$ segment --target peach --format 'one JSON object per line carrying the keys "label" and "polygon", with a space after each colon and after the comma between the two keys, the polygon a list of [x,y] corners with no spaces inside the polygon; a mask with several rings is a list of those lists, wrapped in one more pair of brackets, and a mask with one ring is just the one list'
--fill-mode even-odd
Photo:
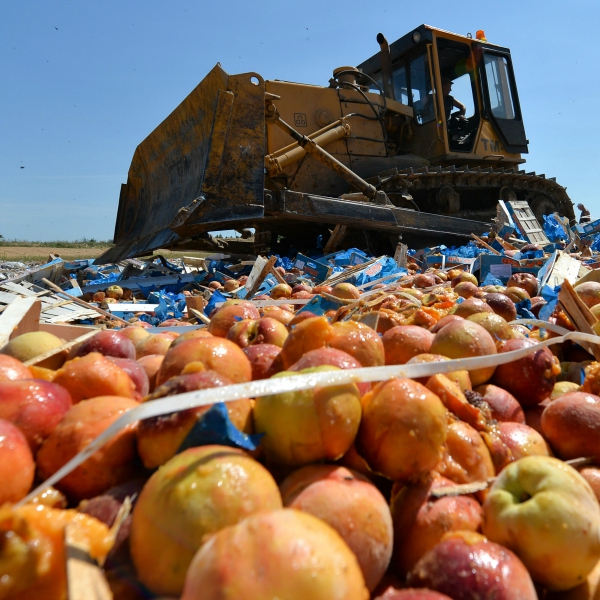
{"label": "peach", "polygon": [[467,281],[477,286],[478,284],[477,278],[472,274],[465,271],[460,272],[452,278],[450,274],[452,271],[449,273],[449,277],[451,280],[451,287],[455,288],[459,283]]}
{"label": "peach", "polygon": [[[187,436],[201,416],[209,410],[212,406],[202,406],[146,419],[139,424],[137,431],[137,446],[140,457],[146,468],[155,468],[163,464],[175,455]],[[175,395],[186,392],[230,385],[230,380],[212,371],[204,371],[171,378],[145,400],[149,401]],[[252,403],[247,397],[225,403],[232,424],[240,430],[248,433],[252,433]]]}
{"label": "peach", "polygon": [[98,303],[100,303],[104,301],[106,297],[106,293],[102,291],[98,291],[93,294],[92,301]]}
{"label": "peach", "polygon": [[[304,369],[325,365],[331,365],[341,369],[346,369],[361,368],[362,366],[358,360],[346,352],[333,348],[323,347],[308,352],[297,362],[288,369],[290,371],[300,371]],[[356,384],[362,396],[362,395],[371,389],[370,383],[366,382],[361,382]]]}
{"label": "peach", "polygon": [[106,291],[106,295],[108,298],[112,298],[118,300],[122,298],[124,294],[123,290],[120,286],[116,285],[111,285],[113,286],[108,287]]}
{"label": "peach", "polygon": [[0,417],[0,482],[0,506],[7,502],[17,502],[26,496],[30,489],[33,482],[35,471],[35,465],[32,453],[25,435],[12,423]]}
{"label": "peach", "polygon": [[496,314],[504,318],[508,322],[512,321],[516,319],[516,308],[514,302],[504,294],[498,293],[487,293],[483,298]]}
{"label": "peach", "polygon": [[511,327],[504,318],[497,314],[484,312],[485,313],[478,313],[467,317],[467,320],[481,325],[491,336],[495,340],[497,348],[500,350],[506,341],[515,337],[513,329]]}
{"label": "peach", "polygon": [[107,356],[108,360],[109,360],[121,368],[131,379],[134,384],[137,395],[136,400],[145,396],[149,393],[149,378],[144,368],[134,360],[124,358],[120,358],[112,356]]}
{"label": "peach", "polygon": [[156,377],[165,356],[158,354],[154,355],[150,354],[139,358],[136,362],[145,370],[149,383],[149,390],[150,392],[154,391],[156,384]]}
{"label": "peach", "polygon": [[160,385],[172,377],[196,370],[212,370],[228,378],[234,383],[241,383],[251,381],[252,373],[250,362],[241,348],[229,340],[214,336],[216,337],[194,338],[186,341],[169,350],[166,355],[157,374],[156,385]]}
{"label": "peach", "polygon": [[[510,363],[499,365],[494,374],[493,383],[506,390],[514,396],[523,407],[529,407],[539,403],[546,398],[550,396],[560,370],[560,365],[558,360],[549,349],[544,347],[533,351],[526,356]],[[529,347],[534,348],[536,344],[532,340],[522,339],[507,340],[500,352],[506,352]]]}
{"label": "peach", "polygon": [[286,478],[280,486],[284,507],[294,508],[311,514],[321,519],[338,532],[356,556],[368,588],[371,592],[380,581],[387,568],[391,557],[393,540],[392,519],[387,502],[377,488],[365,477],[344,467],[325,465],[311,465],[299,469]]}
{"label": "peach", "polygon": [[223,286],[225,291],[227,292],[231,292],[239,288],[240,284],[234,279],[230,279],[225,282]]}
{"label": "peach", "polygon": [[575,291],[584,303],[590,308],[595,306],[600,303],[600,283],[591,281],[590,281],[579,284],[575,287]]}
{"label": "peach", "polygon": [[11,422],[20,429],[26,438],[31,450],[35,453],[45,438],[49,436],[57,425],[72,406],[71,396],[66,389],[56,384],[40,380],[18,380],[0,382],[0,418]]}
{"label": "peach", "polygon": [[524,289],[528,293],[529,297],[535,297],[538,293],[539,283],[535,275],[528,273],[514,273],[509,279],[507,285],[509,289],[513,287]]}
{"label": "peach", "polygon": [[456,321],[461,321],[465,318],[452,314],[443,317],[434,325],[428,330],[434,334],[438,332],[441,328],[450,323]]}
{"label": "peach", "polygon": [[385,364],[385,352],[382,340],[378,333],[373,329],[365,324],[352,321],[338,322],[332,325],[332,333],[328,341],[329,346],[345,352],[357,359],[363,367],[377,366],[381,366]]}
{"label": "peach", "polygon": [[492,308],[487,303],[480,299],[475,297],[471,297],[456,306],[453,310],[453,314],[460,317],[467,318],[474,314],[483,313],[493,313]]}
{"label": "peach", "polygon": [[392,564],[395,572],[403,576],[409,572],[422,557],[438,543],[446,532],[462,530],[477,531],[482,525],[482,507],[473,497],[464,495],[435,497],[431,496],[432,490],[455,485],[452,481],[435,473],[424,480],[411,484],[403,485],[396,483],[392,489],[391,506],[395,540]]}
{"label": "peach", "polygon": [[526,456],[538,455],[545,456],[550,456],[548,445],[542,436],[534,429],[523,423],[505,422],[500,422],[497,428],[501,439],[506,446],[510,451],[512,456],[512,460],[517,460]]}
{"label": "peach", "polygon": [[191,339],[197,338],[214,337],[206,328],[200,328],[187,331],[174,339],[169,347],[170,348],[177,346],[179,344]]}
{"label": "peach", "polygon": [[418,478],[434,468],[441,458],[447,433],[447,412],[440,399],[421,384],[409,379],[393,379],[379,384],[362,398],[363,416],[357,438],[357,449],[373,470],[393,480],[409,480]]}
{"label": "peach", "polygon": [[489,541],[483,536],[474,532],[450,532],[433,548],[422,557],[408,577],[409,586],[425,587],[446,594],[455,599],[538,600],[537,594],[531,578],[525,566],[518,557],[504,546]]}
{"label": "peach", "polygon": [[[465,370],[460,370],[447,373],[445,373],[445,377],[457,384],[463,393],[468,390],[472,390],[472,384],[469,376],[469,372]],[[418,364],[432,362],[439,362],[451,360],[449,358],[438,354],[425,353],[417,355],[410,359],[406,364]],[[414,379],[425,386],[430,377],[428,377]]]}
{"label": "peach", "polygon": [[233,324],[242,319],[251,319],[255,320],[261,318],[258,310],[251,302],[240,300],[228,300],[215,312],[211,316],[211,320],[207,330],[213,335],[220,337],[225,337]]}
{"label": "peach", "polygon": [[147,330],[142,327],[136,326],[129,326],[124,328],[119,331],[121,335],[122,335],[131,341],[135,347],[138,342],[147,337],[151,335]]}
{"label": "peach", "polygon": [[98,352],[92,352],[82,357],[78,357],[66,362],[62,368],[58,370],[53,382],[65,388],[69,392],[74,403],[100,395],[112,395],[132,398],[136,396],[135,385],[125,371]]}
{"label": "peach", "polygon": [[585,467],[579,471],[580,474],[589,484],[597,498],[600,500],[600,468],[596,467]]}
{"label": "peach", "polygon": [[297,324],[291,331],[282,348],[281,357],[283,368],[287,369],[299,360],[307,352],[321,347],[326,346],[333,333],[333,328],[326,317],[313,317],[305,320]]}
{"label": "peach", "polygon": [[[0,349],[0,354],[5,354],[21,361],[25,362],[47,352],[63,345],[63,341],[55,335],[42,331],[35,331],[22,334],[9,341],[4,347]],[[44,366],[53,369],[59,368],[65,360],[66,353],[59,353],[44,362]]]}
{"label": "peach", "polygon": [[453,600],[448,596],[428,589],[420,588],[413,588],[397,589],[391,586],[386,589],[382,595],[376,597],[374,600]]}
{"label": "peach", "polygon": [[288,600],[368,600],[369,594],[356,558],[336,531],[315,516],[292,509],[285,509],[254,515],[236,525],[220,530],[198,551],[189,568],[181,600],[219,600],[225,598],[242,598],[249,600],[284,598]]}
{"label": "peach", "polygon": [[[278,321],[287,327],[295,318],[294,314],[286,310],[283,310],[276,306],[271,307],[264,307],[263,312],[264,316],[274,319]],[[309,316],[314,316],[311,312]],[[306,311],[307,313],[310,311]]]}
{"label": "peach", "polygon": [[[430,352],[434,354],[440,354],[452,359],[497,354],[495,342],[488,332],[482,326],[467,320],[450,323],[437,332],[433,341]],[[469,371],[470,378],[474,386],[485,383],[494,375],[495,367],[489,367],[481,369]]]}
{"label": "peach", "polygon": [[276,299],[289,299],[292,294],[292,289],[289,285],[284,283],[281,283],[276,285],[270,290],[269,294],[271,298]]}
{"label": "peach", "polygon": [[478,293],[479,289],[476,285],[469,281],[464,281],[457,284],[454,288],[455,293],[461,297],[467,299],[472,297]]}
{"label": "peach", "polygon": [[287,327],[277,320],[269,317],[263,317],[257,320],[242,320],[236,323],[232,326],[227,334],[226,338],[234,342],[243,349],[250,345],[265,343],[275,345],[282,347],[288,335]]}
{"label": "peach", "polygon": [[434,334],[421,327],[410,325],[392,327],[392,328],[385,332],[382,339],[385,352],[385,365],[404,364],[417,355],[429,352],[434,336]]}
{"label": "peach", "polygon": [[[130,550],[139,580],[157,595],[179,596],[182,591],[187,571],[196,551],[205,543],[208,534],[217,532],[223,528],[238,523],[254,513],[281,508],[281,497],[275,481],[265,468],[242,451],[222,446],[210,445],[189,449],[175,456],[152,475],[145,485],[134,508],[130,539]],[[242,572],[238,563],[230,562],[239,576]],[[261,555],[255,555],[251,560],[256,560]]]}
{"label": "peach", "polygon": [[491,384],[480,386],[474,390],[480,394],[485,402],[487,402],[491,410],[491,415],[495,420],[504,422],[509,421],[521,423],[525,423],[525,416],[522,408],[514,396],[504,389]]}
{"label": "peach", "polygon": [[0,382],[28,379],[32,379],[33,375],[30,369],[24,365],[21,361],[13,357],[4,354],[0,354]]}
{"label": "peach", "polygon": [[[265,434],[261,441],[261,446],[268,461],[280,465],[298,466],[321,460],[334,460],[341,457],[352,445],[360,422],[361,411],[360,394],[355,384],[345,384],[261,397],[257,398],[254,409],[254,420],[256,432]],[[336,367],[325,365],[300,371],[301,374],[318,373],[325,371],[337,371]],[[276,375],[272,379],[295,375],[297,373],[283,372]]]}
{"label": "peach", "polygon": [[572,392],[552,401],[545,409],[542,415],[541,425],[544,436],[558,456],[564,460],[580,457],[592,457],[596,462],[600,461],[600,397],[584,392]]}
{"label": "peach", "polygon": [[514,303],[517,304],[522,301],[526,299],[531,299],[528,293],[525,289],[518,287],[511,287],[502,293],[506,296]]}
{"label": "peach", "polygon": [[331,295],[342,299],[353,300],[360,298],[361,293],[355,285],[348,283],[339,283],[332,287]]}
{"label": "peach", "polygon": [[491,454],[481,435],[472,427],[466,423],[455,419],[448,426],[446,448],[441,461],[436,467],[437,472],[458,484],[470,483],[476,481],[484,481],[496,474]]}
{"label": "peach", "polygon": [[249,346],[243,350],[249,361],[251,366],[253,381],[269,378],[277,372],[277,367],[275,361],[282,349],[278,346],[263,343]]}
{"label": "peach", "polygon": [[[65,464],[126,412],[140,405],[136,402],[128,398],[113,396],[101,396],[81,402],[73,406],[42,445],[37,454],[37,463],[40,477],[45,480]],[[114,486],[133,478],[135,471],[134,460],[136,456],[135,435],[137,423],[132,423],[126,427],[76,469],[57,483],[56,487],[75,500],[93,497]]]}
{"label": "peach", "polygon": [[165,355],[174,340],[174,339],[179,336],[167,331],[156,334],[153,334],[139,341],[135,346],[136,354],[136,358],[138,359],[144,356],[152,355],[156,354]]}

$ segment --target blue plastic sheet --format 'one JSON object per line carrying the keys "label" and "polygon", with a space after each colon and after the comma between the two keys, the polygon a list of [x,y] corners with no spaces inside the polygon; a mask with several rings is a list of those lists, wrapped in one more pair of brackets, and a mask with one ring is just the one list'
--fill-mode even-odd
{"label": "blue plastic sheet", "polygon": [[231,421],[225,404],[221,402],[215,404],[198,419],[178,449],[178,453],[193,447],[215,444],[252,451],[256,450],[264,434],[249,435],[239,431]]}
{"label": "blue plastic sheet", "polygon": [[286,271],[290,271],[294,266],[294,261],[291,259],[285,256],[281,257],[280,256],[276,254],[277,260],[275,264],[275,267],[283,267]]}
{"label": "blue plastic sheet", "polygon": [[313,313],[318,316],[325,314],[328,310],[338,310],[342,305],[327,299],[320,295],[316,295],[306,304],[302,308],[297,311],[298,313],[306,311],[309,311]]}
{"label": "blue plastic sheet", "polygon": [[501,286],[504,285],[501,280],[493,276],[491,272],[488,272],[484,280],[481,284],[481,286],[493,285],[497,285]]}
{"label": "blue plastic sheet", "polygon": [[553,215],[544,215],[543,218],[544,219],[543,228],[544,232],[550,241],[555,242],[559,242],[565,239],[566,235],[562,227]]}
{"label": "blue plastic sheet", "polygon": [[477,247],[473,242],[469,242],[466,246],[448,248],[445,246],[440,246],[439,250],[442,255],[449,256],[454,256],[464,258],[475,258],[482,254],[494,254],[494,253],[484,248]]}
{"label": "blue plastic sheet", "polygon": [[560,291],[561,286],[557,286],[553,288],[545,284],[542,288],[540,295],[546,300],[547,304],[542,307],[539,312],[539,319],[544,321],[548,321],[555,309],[558,302],[558,295]]}
{"label": "blue plastic sheet", "polygon": [[210,316],[210,314],[216,307],[217,303],[225,302],[228,298],[216,289],[212,294],[212,295],[207,305],[204,309],[205,316]]}
{"label": "blue plastic sheet", "polygon": [[598,236],[595,236],[593,241],[591,245],[591,250],[596,251],[600,251],[600,234],[596,235]]}
{"label": "blue plastic sheet", "polygon": [[536,319],[535,315],[531,311],[531,300],[528,298],[526,298],[520,302],[516,303],[515,306],[517,313],[517,319]]}

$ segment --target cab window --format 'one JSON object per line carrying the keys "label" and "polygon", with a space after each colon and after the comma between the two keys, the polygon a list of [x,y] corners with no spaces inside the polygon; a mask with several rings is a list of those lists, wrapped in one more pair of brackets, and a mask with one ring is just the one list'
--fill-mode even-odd
{"label": "cab window", "polygon": [[408,84],[409,100],[414,110],[416,122],[420,125],[433,121],[435,117],[433,94],[430,75],[428,56],[424,54],[409,62],[409,80]]}
{"label": "cab window", "polygon": [[515,119],[515,108],[511,90],[508,61],[505,56],[486,53],[484,55],[484,63],[491,111],[495,117],[503,119]]}

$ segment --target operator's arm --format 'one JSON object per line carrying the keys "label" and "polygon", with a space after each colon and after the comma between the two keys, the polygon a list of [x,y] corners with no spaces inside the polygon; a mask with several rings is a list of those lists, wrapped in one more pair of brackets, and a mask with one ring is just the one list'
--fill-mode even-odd
{"label": "operator's arm", "polygon": [[459,115],[464,117],[466,114],[466,106],[455,98],[453,100],[453,106],[459,109]]}

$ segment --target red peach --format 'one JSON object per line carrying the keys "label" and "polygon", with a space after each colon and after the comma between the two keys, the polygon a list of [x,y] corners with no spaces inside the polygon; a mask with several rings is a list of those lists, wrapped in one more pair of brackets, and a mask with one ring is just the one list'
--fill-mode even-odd
{"label": "red peach", "polygon": [[376,597],[374,600],[452,600],[449,596],[430,590],[422,588],[413,588],[397,589],[391,586],[386,589],[382,595]]}
{"label": "red peach", "polygon": [[328,342],[329,346],[343,351],[349,354],[358,360],[363,367],[380,366],[385,365],[385,352],[382,340],[378,333],[370,327],[362,323],[351,321],[337,322],[332,325],[332,332]]}
{"label": "red peach", "polygon": [[81,344],[76,352],[75,356],[83,356],[92,352],[98,352],[103,355],[129,359],[135,359],[136,355],[134,343],[120,332],[115,330],[102,330],[86,340]]}
{"label": "red peach", "polygon": [[149,379],[144,368],[134,360],[109,356],[107,356],[108,360],[109,360],[121,368],[132,379],[140,399],[149,393]]}
{"label": "red peach", "polygon": [[452,315],[447,315],[443,317],[434,325],[428,330],[435,335],[441,328],[450,323],[456,321],[461,321],[465,319],[457,315],[451,314]]}
{"label": "red peach", "polygon": [[515,287],[523,289],[532,297],[538,295],[539,283],[534,274],[518,272],[512,275],[509,279],[507,284],[507,288]]}
{"label": "red peach", "polygon": [[25,436],[33,453],[36,452],[44,439],[50,435],[72,405],[71,397],[66,389],[54,383],[38,380],[0,381],[0,419],[8,420],[18,427]]}
{"label": "red peach", "polygon": [[593,457],[596,462],[600,462],[600,397],[584,392],[573,392],[560,397],[549,404],[543,412],[541,424],[544,436],[558,456],[564,460],[580,457]]}
{"label": "red peach", "polygon": [[211,320],[208,326],[208,330],[212,335],[224,338],[231,327],[238,321],[244,319],[251,319],[255,320],[260,318],[259,310],[254,305],[247,301],[232,301],[228,300],[215,312],[211,316]]}
{"label": "red peach", "polygon": [[66,362],[62,368],[58,370],[53,382],[65,388],[70,394],[74,404],[82,400],[101,395],[115,395],[130,398],[135,398],[136,394],[134,383],[124,370],[99,353],[92,352],[82,357],[78,357]]}
{"label": "red peach", "polygon": [[459,304],[454,309],[453,314],[466,318],[470,317],[472,315],[484,312],[487,313],[493,313],[492,308],[487,303],[480,299],[475,297],[471,297]]}
{"label": "red peach", "polygon": [[394,526],[394,552],[392,561],[395,571],[403,576],[410,571],[421,558],[438,543],[446,532],[464,530],[477,531],[482,526],[482,507],[473,497],[464,495],[435,497],[431,495],[432,491],[440,488],[457,485],[452,481],[435,473],[428,478],[413,484],[403,485],[396,483],[392,490],[391,509]]}
{"label": "red peach", "polygon": [[19,360],[8,355],[0,354],[0,382],[28,379],[32,379],[33,377],[31,370],[27,367]]}
{"label": "red peach", "polygon": [[172,332],[165,331],[157,334],[152,334],[148,337],[141,340],[135,346],[137,360],[138,359],[144,356],[156,354],[165,355],[170,347],[175,338],[179,335]]}
{"label": "red peach", "polygon": [[[41,478],[46,479],[65,464],[126,412],[140,405],[136,402],[128,398],[113,396],[102,396],[89,399],[73,406],[42,445],[37,455],[37,463]],[[133,478],[135,471],[136,444],[134,439],[137,422],[127,426],[106,444],[72,472],[57,483],[56,487],[75,500],[95,497],[110,488],[127,481]]]}
{"label": "red peach", "polygon": [[525,423],[525,418],[523,410],[521,406],[515,398],[507,391],[495,385],[490,384],[486,384],[475,389],[489,405],[492,413],[492,416],[495,420],[504,422],[506,421],[510,422]]}
{"label": "red peach", "polygon": [[252,371],[252,381],[268,378],[275,374],[277,370],[274,365],[274,361],[281,351],[281,347],[270,344],[262,344],[252,345],[245,348],[243,350],[250,363]]}
{"label": "red peach", "polygon": [[413,357],[420,354],[428,353],[434,338],[434,334],[421,327],[410,325],[392,327],[392,328],[385,332],[382,339],[385,352],[385,365],[403,364],[407,363]]}
{"label": "red peach", "polygon": [[251,381],[252,375],[251,366],[242,349],[229,340],[219,337],[207,337],[190,339],[168,350],[157,374],[156,385],[160,385],[171,377],[197,370],[213,370],[222,375],[229,378],[233,383],[240,383]]}
{"label": "red peach", "polygon": [[150,354],[139,358],[136,362],[145,370],[149,383],[149,392],[155,391],[156,383],[156,377],[165,356],[158,354],[154,355]]}
{"label": "red peach", "polygon": [[12,423],[0,418],[0,482],[0,506],[7,502],[17,502],[26,496],[30,489],[34,479],[35,465],[31,450],[23,433]]}
{"label": "red peach", "polygon": [[[533,351],[527,356],[510,363],[499,365],[496,369],[493,379],[493,383],[506,390],[514,396],[522,406],[527,407],[538,404],[550,395],[556,381],[556,377],[560,372],[559,361],[548,348],[543,347]],[[523,348],[536,346],[535,341],[524,339],[513,339],[507,341],[501,349],[502,353]]]}
{"label": "red peach", "polygon": [[497,427],[501,439],[512,454],[512,459],[517,460],[526,456],[538,455],[549,456],[550,454],[548,447],[543,437],[534,429],[523,423],[505,422],[500,422]]}

